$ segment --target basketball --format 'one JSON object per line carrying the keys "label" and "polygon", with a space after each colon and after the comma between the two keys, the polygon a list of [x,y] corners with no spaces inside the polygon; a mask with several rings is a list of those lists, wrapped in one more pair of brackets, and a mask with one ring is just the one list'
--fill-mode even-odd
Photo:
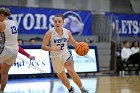
{"label": "basketball", "polygon": [[78,55],[83,56],[87,54],[89,50],[89,47],[87,43],[83,42],[79,42],[79,44],[75,46],[75,51]]}

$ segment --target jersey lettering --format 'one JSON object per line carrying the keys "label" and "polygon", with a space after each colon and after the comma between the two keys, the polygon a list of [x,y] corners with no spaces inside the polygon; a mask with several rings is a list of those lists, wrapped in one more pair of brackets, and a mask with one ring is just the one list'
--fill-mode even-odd
{"label": "jersey lettering", "polygon": [[58,43],[67,42],[67,38],[62,38],[58,39],[54,39],[54,43]]}
{"label": "jersey lettering", "polygon": [[16,34],[17,32],[16,26],[12,26],[11,28],[12,32],[12,34]]}

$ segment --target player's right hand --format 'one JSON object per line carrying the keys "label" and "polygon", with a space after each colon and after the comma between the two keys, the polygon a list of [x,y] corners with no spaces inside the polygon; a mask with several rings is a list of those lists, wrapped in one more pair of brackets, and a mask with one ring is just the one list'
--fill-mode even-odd
{"label": "player's right hand", "polygon": [[55,51],[61,51],[61,47],[59,46],[52,46],[52,50]]}

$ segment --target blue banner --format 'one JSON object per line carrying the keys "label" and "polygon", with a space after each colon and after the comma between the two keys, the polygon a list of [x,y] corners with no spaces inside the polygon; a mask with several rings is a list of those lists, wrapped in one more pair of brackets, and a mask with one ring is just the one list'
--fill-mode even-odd
{"label": "blue banner", "polygon": [[112,17],[114,22],[117,33],[121,36],[140,36],[140,15],[138,14],[120,14],[112,13],[108,13],[105,15]]}
{"label": "blue banner", "polygon": [[45,34],[46,32],[47,31],[54,26],[53,21],[54,15],[60,13],[64,14],[65,21],[64,26],[72,32],[72,34],[77,35],[91,35],[92,33],[92,13],[89,11],[78,11],[64,10],[58,9],[40,8],[34,8],[20,7],[16,7],[10,6],[12,7],[8,7],[11,11],[12,15],[11,13],[10,19],[13,19],[17,24],[19,32],[19,34]]}

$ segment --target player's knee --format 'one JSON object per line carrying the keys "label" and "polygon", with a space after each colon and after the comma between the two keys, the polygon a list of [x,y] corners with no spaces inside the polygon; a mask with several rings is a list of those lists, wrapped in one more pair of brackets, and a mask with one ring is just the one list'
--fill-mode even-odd
{"label": "player's knee", "polygon": [[1,75],[8,75],[8,72],[2,71],[1,70]]}
{"label": "player's knee", "polygon": [[68,68],[67,70],[70,75],[74,75],[75,73],[76,72],[72,69],[70,69]]}
{"label": "player's knee", "polygon": [[65,82],[69,82],[68,78],[64,78],[60,80],[65,83]]}
{"label": "player's knee", "polygon": [[60,73],[57,75],[62,82],[67,82],[68,80],[68,78],[66,77],[67,76],[62,73]]}
{"label": "player's knee", "polygon": [[1,75],[8,75],[8,72],[3,70],[1,70]]}
{"label": "player's knee", "polygon": [[63,78],[67,78],[64,71],[60,72],[62,73],[57,73],[57,75],[60,79]]}

